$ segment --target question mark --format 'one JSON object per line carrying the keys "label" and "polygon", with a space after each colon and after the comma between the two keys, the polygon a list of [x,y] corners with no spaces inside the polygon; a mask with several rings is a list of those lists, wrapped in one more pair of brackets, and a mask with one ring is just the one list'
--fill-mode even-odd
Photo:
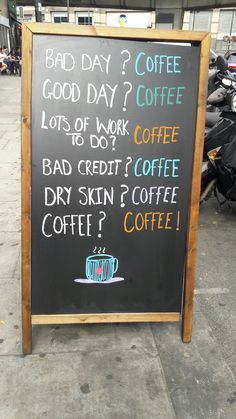
{"label": "question mark", "polygon": [[125,66],[127,62],[131,59],[131,55],[129,51],[127,50],[122,50],[121,55],[125,54],[124,53],[128,54],[128,57],[123,61],[122,70],[122,75],[125,75]]}
{"label": "question mark", "polygon": [[121,194],[121,202],[120,206],[123,208],[125,205],[126,204],[122,201],[124,201],[123,197],[124,199],[124,195],[126,195],[128,193],[129,189],[130,188],[126,185],[121,185],[121,188],[125,188],[125,189]]}
{"label": "question mark", "polygon": [[132,84],[129,82],[125,82],[122,84],[127,85],[129,85],[129,87],[125,94],[125,97],[123,106],[122,110],[123,108],[123,111],[126,111],[126,104],[128,95],[132,90]]}
{"label": "question mark", "polygon": [[[103,211],[99,211],[99,214],[102,214],[102,216],[99,221],[99,232],[101,232],[102,228],[102,223],[105,219],[106,217],[106,213]],[[99,233],[98,235],[99,239],[101,237],[101,233]]]}
{"label": "question mark", "polygon": [[124,176],[127,177],[128,177],[128,167],[131,163],[132,162],[132,158],[131,157],[127,157],[127,162],[125,166],[125,170],[126,172]]}
{"label": "question mark", "polygon": [[115,146],[116,136],[112,135],[110,135],[110,139],[112,140],[112,150],[115,150]]}

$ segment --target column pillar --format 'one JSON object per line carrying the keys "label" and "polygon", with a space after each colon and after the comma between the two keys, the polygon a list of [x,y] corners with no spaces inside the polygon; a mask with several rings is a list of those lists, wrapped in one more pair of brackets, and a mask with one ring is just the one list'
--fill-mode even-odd
{"label": "column pillar", "polygon": [[41,0],[34,0],[35,8],[35,16],[36,22],[42,22],[42,7]]}

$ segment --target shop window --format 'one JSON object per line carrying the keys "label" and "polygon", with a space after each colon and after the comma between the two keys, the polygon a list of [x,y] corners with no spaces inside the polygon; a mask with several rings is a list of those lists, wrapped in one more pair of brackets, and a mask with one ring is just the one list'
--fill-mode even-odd
{"label": "shop window", "polygon": [[61,12],[53,12],[52,15],[52,22],[55,23],[68,23],[68,16],[66,12],[65,13]]}
{"label": "shop window", "polygon": [[218,30],[216,45],[216,52],[219,53],[224,53],[228,50],[236,49],[235,34],[236,36],[236,8],[229,10],[220,10],[220,12]]}
{"label": "shop window", "polygon": [[168,30],[169,29],[173,29],[174,25],[174,14],[168,13],[158,13],[157,17],[156,18],[156,28],[160,29],[164,29]]}
{"label": "shop window", "polygon": [[76,13],[76,18],[77,24],[82,25],[92,25],[93,23],[93,17],[91,13]]}
{"label": "shop window", "polygon": [[189,28],[190,30],[201,31],[206,31],[210,32],[211,31],[212,11],[194,11],[196,12],[191,12],[190,17]]}
{"label": "shop window", "polygon": [[218,31],[218,35],[221,35],[222,37],[225,35],[231,35],[236,34],[236,10],[232,9],[233,10],[222,10],[220,11],[219,22]]}

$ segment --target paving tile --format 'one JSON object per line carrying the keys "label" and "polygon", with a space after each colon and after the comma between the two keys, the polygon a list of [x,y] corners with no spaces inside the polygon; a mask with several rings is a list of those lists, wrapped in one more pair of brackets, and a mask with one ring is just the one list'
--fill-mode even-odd
{"label": "paving tile", "polygon": [[[202,287],[224,287],[228,285],[226,284],[235,273],[236,269],[236,260],[235,256],[236,240],[236,206],[232,206],[231,210],[228,206],[219,207],[217,201],[214,196],[213,198],[200,208],[199,229],[199,239],[197,265],[197,286]],[[222,257],[222,255],[227,255],[227,257]],[[231,262],[229,265],[229,259]]]}
{"label": "paving tile", "polygon": [[19,232],[21,228],[21,220],[20,205],[19,201],[15,202],[16,203],[4,201],[0,202],[0,232]]}
{"label": "paving tile", "polygon": [[19,238],[19,252],[15,268],[14,267],[13,277],[16,278],[21,278],[21,243]]}
{"label": "paving tile", "polygon": [[196,296],[199,308],[205,316],[224,355],[226,361],[236,377],[236,306],[235,302],[236,286],[235,276],[236,268],[236,259],[235,255],[236,243],[236,206],[232,203],[230,209],[228,205],[220,206],[215,198],[211,198],[205,205],[201,207],[197,265],[196,286],[197,290],[202,290],[202,293]]}
{"label": "paving tile", "polygon": [[[0,279],[0,346],[0,363],[1,361],[1,355],[18,354],[22,353],[21,320],[21,288],[20,277],[12,279],[12,278]],[[1,413],[0,416],[1,419]]]}
{"label": "paving tile", "polygon": [[19,203],[20,197],[20,183],[18,182],[14,182],[13,185],[10,179],[6,180],[8,181],[2,181],[0,184],[0,202],[14,202],[17,204]]}
{"label": "paving tile", "polygon": [[20,141],[16,141],[16,139],[10,139],[12,140],[8,140],[4,148],[3,147],[4,151],[9,152],[17,152],[18,156],[18,158],[20,158],[21,148],[21,146]]}
{"label": "paving tile", "polygon": [[[8,115],[19,115],[20,111],[20,104],[16,102],[12,102],[12,103],[13,104],[9,105],[4,104],[4,113]],[[1,114],[2,116],[4,115],[2,114]]]}
{"label": "paving tile", "polygon": [[8,121],[4,121],[6,122],[1,124],[1,128],[4,132],[5,131],[9,132],[16,131],[19,129],[19,124],[14,122],[14,123],[9,121],[11,121],[10,118],[8,123]]}
{"label": "paving tile", "polygon": [[235,292],[235,280],[234,282],[234,289],[231,285],[229,288],[229,293],[216,295],[198,295],[197,298],[201,312],[205,315],[216,340],[222,351],[224,358],[236,378],[236,315]]}
{"label": "paving tile", "polygon": [[0,137],[0,150],[3,150],[9,142],[10,140],[6,138],[2,137],[1,139]]}
{"label": "paving tile", "polygon": [[[21,113],[20,104],[18,108],[15,112],[7,112],[5,111],[5,107],[6,106],[2,106],[1,115],[2,118],[8,118],[10,117],[16,119],[19,123],[20,121],[20,111]],[[0,99],[0,103],[1,105],[1,100]],[[4,105],[4,103],[2,104],[3,105]],[[0,87],[1,89],[1,85]]]}
{"label": "paving tile", "polygon": [[14,274],[19,256],[20,248],[20,234],[13,232],[0,232],[0,278],[12,278]]}
{"label": "paving tile", "polygon": [[43,353],[37,356],[17,357],[0,357],[0,378],[1,398],[0,417],[6,419],[39,419],[43,418],[50,419],[73,419],[77,418],[86,419],[149,419],[153,418],[172,419],[176,417],[167,393],[159,359],[157,355],[147,355],[135,349],[131,350],[103,351],[78,353],[56,354],[47,355]]}
{"label": "paving tile", "polygon": [[21,135],[20,129],[16,131],[5,131],[3,135],[3,138],[6,139],[15,141],[16,143],[20,143]]}
{"label": "paving tile", "polygon": [[192,342],[188,344],[181,343],[180,333],[176,333],[180,327],[176,324],[168,324],[152,325],[152,329],[157,346],[168,388],[170,392],[172,402],[178,419],[214,419],[218,418],[227,419],[235,419],[235,405],[232,401],[236,401],[236,382],[230,369],[224,359],[217,343],[209,326],[203,314],[199,312],[195,316]]}
{"label": "paving tile", "polygon": [[6,133],[6,131],[2,130],[1,125],[0,128],[0,139],[1,141]]}
{"label": "paving tile", "polygon": [[1,113],[0,120],[0,124],[1,124],[0,126],[2,126],[2,124],[4,124],[9,125],[9,124],[13,125],[19,123],[19,118],[16,118],[16,116],[11,116],[10,114],[10,116],[5,114],[3,118],[2,114]]}
{"label": "paving tile", "polygon": [[138,323],[126,324],[118,323],[120,324],[98,324],[76,325],[64,325],[34,326],[33,331],[33,348],[34,352],[45,352],[50,353],[54,352],[81,351],[112,350],[119,348],[123,350],[125,349],[140,348],[146,353],[156,353],[156,347],[151,333],[149,324]]}
{"label": "paving tile", "polygon": [[[9,163],[4,163],[0,162],[0,180],[1,178],[0,187],[0,202],[17,202],[16,206],[17,205],[19,205],[20,199],[20,164],[14,161],[15,162]],[[1,151],[0,155],[3,153]]]}
{"label": "paving tile", "polygon": [[9,180],[12,182],[11,185],[14,186],[14,180],[20,180],[20,165],[18,161],[11,163],[3,163],[5,162],[0,163],[0,177],[2,181],[6,181]]}
{"label": "paving tile", "polygon": [[14,163],[20,160],[20,155],[18,151],[11,151],[10,153],[6,150],[2,150],[0,154],[0,164],[3,163]]}

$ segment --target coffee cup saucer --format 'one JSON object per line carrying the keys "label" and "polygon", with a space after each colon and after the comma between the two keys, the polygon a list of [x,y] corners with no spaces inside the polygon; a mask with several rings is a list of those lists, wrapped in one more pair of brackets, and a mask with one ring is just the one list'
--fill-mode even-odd
{"label": "coffee cup saucer", "polygon": [[124,281],[124,278],[118,277],[114,277],[106,281],[97,281],[85,278],[83,279],[74,279],[74,282],[85,284],[108,284],[117,282]]}

